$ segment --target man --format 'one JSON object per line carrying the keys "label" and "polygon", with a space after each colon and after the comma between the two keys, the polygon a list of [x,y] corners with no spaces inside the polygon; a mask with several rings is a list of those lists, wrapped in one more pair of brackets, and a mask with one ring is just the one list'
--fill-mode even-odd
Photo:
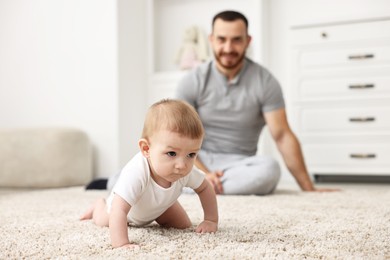
{"label": "man", "polygon": [[212,183],[217,194],[255,194],[262,195],[271,193],[277,185],[280,175],[279,165],[272,159],[256,155],[257,145],[262,128],[266,123],[287,166],[302,190],[307,191],[330,191],[330,189],[316,189],[309,177],[304,161],[299,143],[288,124],[280,85],[272,75],[264,68],[244,56],[252,38],[248,34],[248,22],[243,14],[233,11],[225,11],[214,16],[212,24],[212,32],[209,38],[215,59],[196,68],[183,78],[179,84],[177,91],[177,97],[186,101],[193,105],[199,114],[204,125],[206,134],[202,148],[196,163],[197,167],[207,173],[208,180]]}
{"label": "man", "polygon": [[[215,59],[199,66],[190,72],[180,81],[176,94],[177,98],[187,101],[196,109],[200,116],[205,129],[205,138],[196,162],[196,166],[205,172],[207,178],[212,184],[217,194],[228,194],[247,195],[252,194],[263,195],[272,193],[280,179],[280,168],[275,160],[268,157],[256,155],[259,136],[263,126],[267,125],[288,168],[303,191],[330,191],[334,189],[319,189],[315,188],[308,174],[298,140],[288,125],[283,97],[280,85],[270,72],[260,65],[245,57],[246,51],[252,38],[248,34],[248,22],[245,16],[235,11],[224,11],[214,16],[212,23],[212,31],[209,40],[214,53]],[[106,180],[93,181],[87,188],[111,188],[119,175],[110,178],[108,185]]]}

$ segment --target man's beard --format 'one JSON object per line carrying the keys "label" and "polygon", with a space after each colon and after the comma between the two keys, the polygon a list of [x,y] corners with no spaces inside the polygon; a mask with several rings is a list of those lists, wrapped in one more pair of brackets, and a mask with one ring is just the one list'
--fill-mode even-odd
{"label": "man's beard", "polygon": [[228,65],[223,64],[221,60],[221,55],[226,55],[226,53],[218,54],[214,52],[214,55],[216,60],[219,65],[225,69],[229,70],[233,70],[234,69],[241,65],[242,62],[245,57],[246,53],[244,52],[240,57],[239,54],[235,52],[236,53],[230,53],[230,55],[234,55],[238,58],[237,61]]}

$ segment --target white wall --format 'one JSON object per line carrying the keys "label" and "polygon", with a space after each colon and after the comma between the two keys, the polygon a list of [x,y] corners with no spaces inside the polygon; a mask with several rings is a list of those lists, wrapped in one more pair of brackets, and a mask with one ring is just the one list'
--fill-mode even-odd
{"label": "white wall", "polygon": [[[119,163],[120,169],[128,162],[130,158],[138,152],[138,141],[141,135],[142,128],[147,105],[147,80],[146,76],[147,72],[147,38],[146,25],[147,21],[146,12],[146,0],[118,0],[118,12],[119,48],[118,52],[119,72],[119,154]],[[105,173],[106,176],[111,173]]]}
{"label": "white wall", "polygon": [[[144,31],[143,0],[131,1],[137,9],[133,9],[123,2],[98,0],[0,0],[0,128],[55,126],[75,127],[84,130],[89,136],[95,148],[94,169],[96,176],[106,176],[118,171],[123,164],[124,157],[130,156],[136,150],[127,147],[133,146],[139,130],[131,127],[130,122],[139,125],[139,113],[143,112],[143,102],[145,98],[141,82],[145,82],[144,64],[142,62],[145,52],[137,41],[131,41],[128,37],[139,38],[138,32]],[[118,22],[128,22],[131,18],[122,19],[119,15],[141,18],[134,31],[131,26],[118,26]],[[135,72],[132,64],[140,62],[140,69]],[[118,12],[118,5],[127,8],[122,12]],[[124,49],[124,42],[129,43],[128,49]],[[128,87],[137,91],[129,93]],[[126,38],[121,33],[130,33]],[[128,75],[124,70],[129,70]],[[137,110],[141,104],[142,108]]]}
{"label": "white wall", "polygon": [[[290,69],[289,30],[293,26],[308,24],[314,24],[372,18],[390,17],[390,1],[386,0],[339,0],[335,1],[321,0],[296,0],[292,1],[286,0],[266,0],[269,7],[268,14],[268,31],[264,38],[269,40],[264,44],[268,54],[266,62],[266,66],[270,69],[280,82],[284,90],[285,95],[288,93],[290,85],[289,75]],[[266,141],[265,153],[275,153],[276,149],[274,143],[267,137]],[[292,179],[284,166],[282,179]],[[286,101],[288,106],[289,100]]]}

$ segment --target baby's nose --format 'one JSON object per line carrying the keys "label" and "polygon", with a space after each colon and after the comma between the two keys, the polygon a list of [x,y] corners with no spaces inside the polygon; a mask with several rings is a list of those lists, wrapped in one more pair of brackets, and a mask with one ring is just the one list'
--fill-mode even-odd
{"label": "baby's nose", "polygon": [[186,167],[186,163],[184,159],[177,158],[179,159],[176,160],[175,167],[178,169],[182,169]]}

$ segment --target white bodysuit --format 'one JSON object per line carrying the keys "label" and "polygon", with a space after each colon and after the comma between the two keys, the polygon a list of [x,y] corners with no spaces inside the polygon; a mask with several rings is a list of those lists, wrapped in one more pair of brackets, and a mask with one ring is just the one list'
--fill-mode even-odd
{"label": "white bodysuit", "polygon": [[152,179],[149,166],[146,158],[139,152],[127,164],[123,169],[118,180],[115,185],[107,201],[107,210],[110,212],[112,201],[114,194],[118,195],[132,206],[127,217],[128,221],[140,226],[148,224],[152,222],[176,202],[178,198],[181,194],[184,187],[188,187],[195,189],[201,185],[205,177],[205,174],[194,166],[190,173],[186,176],[171,184],[170,188],[164,188],[159,185]]}

